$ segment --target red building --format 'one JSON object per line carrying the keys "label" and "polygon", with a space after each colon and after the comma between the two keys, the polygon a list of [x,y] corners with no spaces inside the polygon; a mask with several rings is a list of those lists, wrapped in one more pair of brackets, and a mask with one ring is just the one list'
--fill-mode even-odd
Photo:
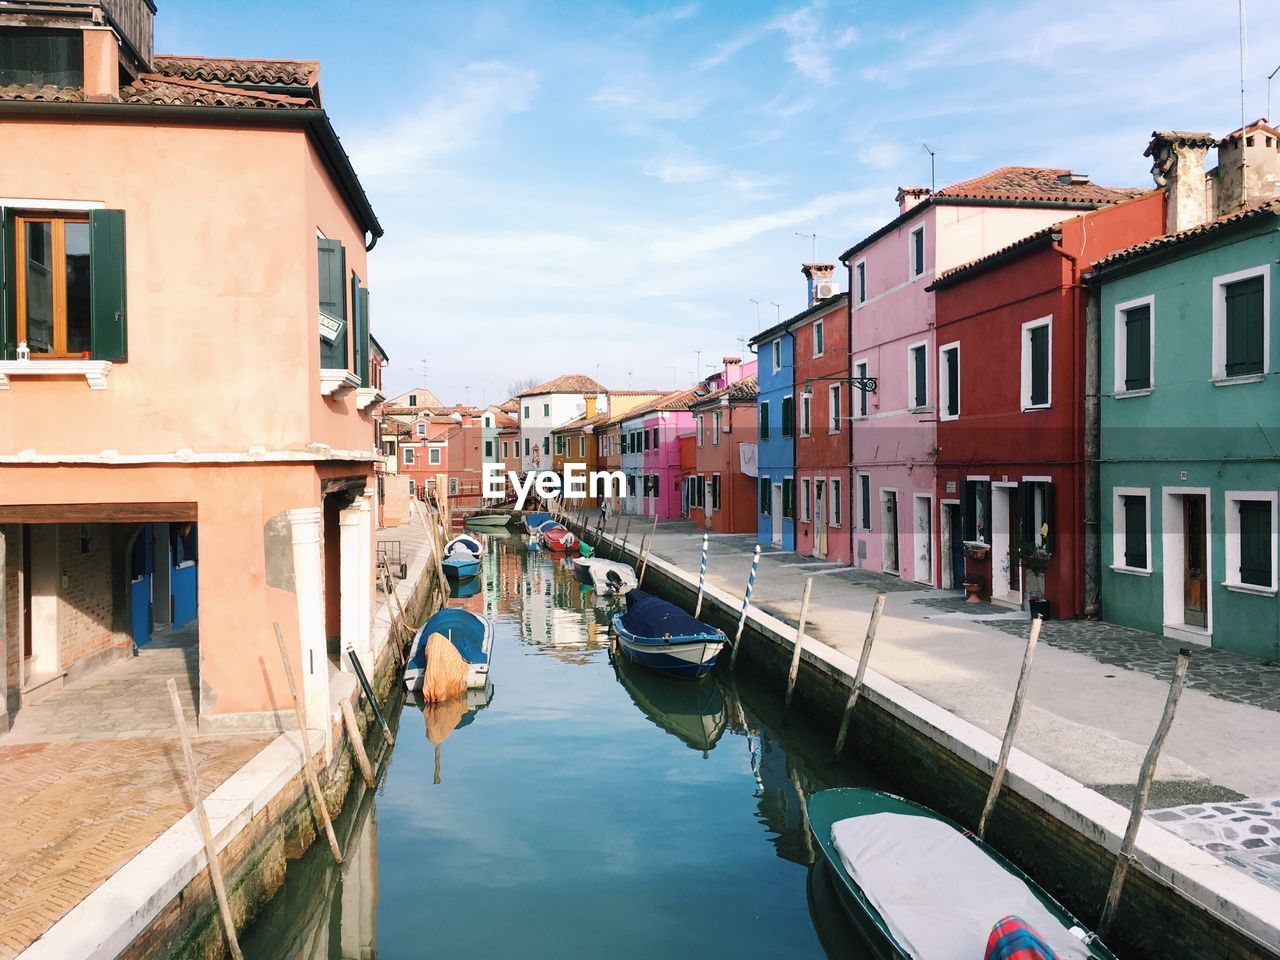
{"label": "red building", "polygon": [[1081,281],[1095,259],[1163,233],[1165,193],[1153,191],[1045,228],[999,251],[940,275],[929,289],[935,292],[938,383],[937,497],[941,511],[934,551],[937,581],[945,588],[980,581],[982,596],[1022,607],[1030,597],[1047,599],[1052,617],[1080,616],[1096,598],[1086,583],[1086,435],[1091,420],[1096,431],[1096,385],[1086,406],[1087,363],[1097,363],[1097,331],[1086,326],[1087,291]]}
{"label": "red building", "polygon": [[[686,466],[685,497],[688,517],[699,525],[718,533],[755,533],[757,526],[757,480],[742,471],[742,447],[754,448],[757,443],[757,417],[758,377],[754,374],[709,394],[690,406],[696,424],[693,437],[682,438],[682,461]],[[683,452],[686,441],[692,456]]]}
{"label": "red building", "polygon": [[797,398],[795,413],[795,506],[796,552],[849,565],[851,556],[850,488],[851,438],[848,419],[851,411],[849,378],[850,374],[848,296],[845,292],[821,298],[819,294],[830,291],[834,264],[806,264],[803,269],[810,284],[811,307],[794,319],[788,327],[793,336],[795,390]]}

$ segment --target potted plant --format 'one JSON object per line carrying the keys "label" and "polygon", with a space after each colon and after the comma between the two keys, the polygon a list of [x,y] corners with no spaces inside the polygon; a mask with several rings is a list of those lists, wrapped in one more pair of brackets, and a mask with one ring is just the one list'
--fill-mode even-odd
{"label": "potted plant", "polygon": [[985,560],[989,553],[990,545],[980,540],[975,541],[966,541],[964,544],[964,550],[966,557],[976,560]]}
{"label": "potted plant", "polygon": [[1046,569],[1052,558],[1052,553],[1042,545],[1033,544],[1025,541],[1018,546],[1016,553],[1016,558],[1025,570],[1037,572],[1041,572]]}

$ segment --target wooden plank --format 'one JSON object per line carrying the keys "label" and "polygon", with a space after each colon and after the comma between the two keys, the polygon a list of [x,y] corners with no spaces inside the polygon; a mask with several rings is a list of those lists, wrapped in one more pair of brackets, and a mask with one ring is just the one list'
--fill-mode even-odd
{"label": "wooden plank", "polygon": [[160,521],[197,521],[197,504],[193,502],[151,502],[147,503],[124,503],[32,504],[0,505],[0,523],[74,523],[107,522],[130,523]]}

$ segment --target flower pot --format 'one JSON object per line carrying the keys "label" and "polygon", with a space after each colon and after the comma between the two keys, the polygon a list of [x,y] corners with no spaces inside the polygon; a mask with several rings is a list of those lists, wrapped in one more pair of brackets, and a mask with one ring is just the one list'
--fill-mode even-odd
{"label": "flower pot", "polygon": [[969,603],[977,603],[981,602],[980,593],[983,585],[980,580],[965,581],[962,585],[966,593],[965,600]]}

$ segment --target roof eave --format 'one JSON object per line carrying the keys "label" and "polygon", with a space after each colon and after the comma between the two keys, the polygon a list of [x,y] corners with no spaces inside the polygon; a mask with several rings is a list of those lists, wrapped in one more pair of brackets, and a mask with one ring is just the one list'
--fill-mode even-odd
{"label": "roof eave", "polygon": [[1019,258],[1052,246],[1060,242],[1062,237],[1060,229],[1042,234],[1035,235],[1004,250],[961,267],[937,279],[925,288],[928,293],[945,288],[996,268]]}
{"label": "roof eave", "polygon": [[1269,217],[1280,218],[1280,208],[1261,207],[1256,211],[1240,219],[1194,235],[1185,237],[1143,252],[1136,253],[1110,263],[1096,263],[1085,279],[1092,283],[1100,282],[1105,278],[1141,270],[1152,262],[1168,256],[1175,256],[1190,249],[1212,244],[1223,236],[1257,226],[1258,222]]}

